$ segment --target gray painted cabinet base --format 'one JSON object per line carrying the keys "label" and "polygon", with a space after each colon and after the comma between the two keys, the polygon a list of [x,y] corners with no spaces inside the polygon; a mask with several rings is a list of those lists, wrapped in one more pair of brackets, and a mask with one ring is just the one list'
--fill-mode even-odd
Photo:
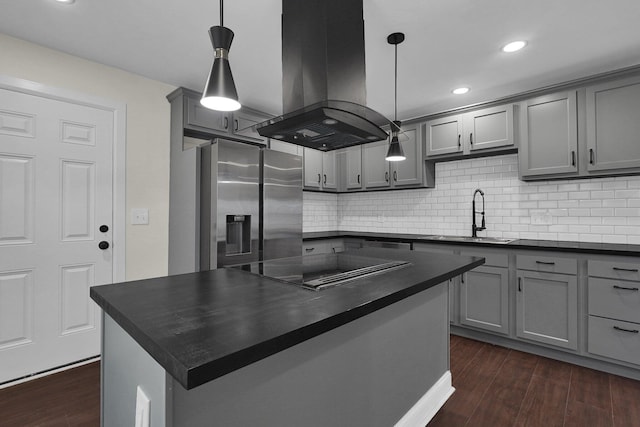
{"label": "gray painted cabinet base", "polygon": [[[408,413],[415,413],[418,402],[424,403],[426,393],[444,377],[448,378],[449,361],[448,288],[446,283],[434,287],[248,366],[188,391],[175,381],[110,318],[106,315],[103,342],[103,427],[134,425],[136,388],[139,384],[151,399],[151,426],[157,426],[296,426],[390,426],[396,424]],[[422,417],[402,420],[405,426],[418,420],[424,426],[452,391],[450,383]]]}

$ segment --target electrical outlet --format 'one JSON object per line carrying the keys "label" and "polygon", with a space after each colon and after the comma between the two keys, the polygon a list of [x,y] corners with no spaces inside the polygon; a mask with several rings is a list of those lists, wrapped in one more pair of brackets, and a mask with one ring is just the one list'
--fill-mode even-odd
{"label": "electrical outlet", "polygon": [[131,211],[131,221],[132,225],[149,225],[149,208],[133,208]]}
{"label": "electrical outlet", "polygon": [[150,400],[141,388],[137,386],[136,400],[135,415],[135,427],[150,427]]}

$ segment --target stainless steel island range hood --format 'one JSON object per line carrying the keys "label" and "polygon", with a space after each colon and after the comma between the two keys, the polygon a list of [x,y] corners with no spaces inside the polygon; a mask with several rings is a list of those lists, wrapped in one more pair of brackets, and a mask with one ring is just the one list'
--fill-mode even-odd
{"label": "stainless steel island range hood", "polygon": [[387,134],[380,126],[388,125],[390,120],[366,106],[366,86],[363,5],[362,0],[282,0],[283,115],[257,125],[257,131],[263,136],[325,151],[387,139]]}

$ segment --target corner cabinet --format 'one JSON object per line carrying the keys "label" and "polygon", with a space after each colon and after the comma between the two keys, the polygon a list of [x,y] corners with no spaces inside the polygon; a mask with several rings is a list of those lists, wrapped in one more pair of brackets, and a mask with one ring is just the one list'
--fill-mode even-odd
{"label": "corner cabinet", "polygon": [[516,311],[516,335],[521,338],[576,351],[578,347],[578,303],[577,260],[573,258],[548,257],[535,255],[518,255],[516,257],[517,274]]}
{"label": "corner cabinet", "polygon": [[587,171],[592,172],[615,170],[640,169],[640,76],[587,87],[586,92],[587,148],[588,158]]}
{"label": "corner cabinet", "polygon": [[336,172],[336,163],[337,165],[336,151],[331,151],[325,152],[305,147],[304,150],[304,187],[308,189],[325,190],[330,190],[334,191],[337,189]]}
{"label": "corner cabinet", "polygon": [[389,162],[385,160],[389,144],[387,140],[362,145],[362,157],[364,165],[364,184],[366,189],[404,188],[428,186],[433,186],[433,172],[426,169],[423,158],[421,124],[403,126],[399,140],[407,160],[396,162]]}
{"label": "corner cabinet", "polygon": [[578,174],[578,132],[576,91],[569,91],[560,93],[539,97],[524,102],[521,109],[521,129],[519,155],[520,173],[522,179],[540,176],[554,175],[558,177],[571,176]]}
{"label": "corner cabinet", "polygon": [[444,155],[465,155],[489,149],[496,149],[513,148],[515,144],[514,131],[514,114],[515,106],[510,104],[477,110],[466,113],[441,118],[427,122],[424,126],[426,145],[426,158],[438,158]]}
{"label": "corner cabinet", "polygon": [[354,146],[344,149],[343,148],[344,162],[344,166],[339,169],[345,173],[341,175],[343,177],[343,181],[340,186],[340,189],[348,191],[355,190],[361,190],[363,186],[362,173],[362,146]]}

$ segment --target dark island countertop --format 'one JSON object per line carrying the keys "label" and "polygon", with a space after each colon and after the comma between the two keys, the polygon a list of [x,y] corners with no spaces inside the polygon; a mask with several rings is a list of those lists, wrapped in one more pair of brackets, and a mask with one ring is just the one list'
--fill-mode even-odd
{"label": "dark island countertop", "polygon": [[309,290],[256,275],[237,269],[223,269],[91,287],[90,297],[173,377],[188,390],[236,370],[411,296],[483,264],[484,258],[373,248],[354,250],[359,255],[412,262],[410,266],[377,276],[361,278],[341,285],[320,291]]}
{"label": "dark island countertop", "polygon": [[640,256],[640,245],[628,244],[582,242],[572,241],[559,241],[524,239],[516,239],[509,243],[498,244],[489,242],[473,241],[434,240],[432,235],[370,232],[347,231],[325,231],[321,232],[303,232],[303,240],[309,240],[339,238],[356,238],[396,242],[426,243],[492,247],[496,248],[540,250],[605,255],[634,256]]}

